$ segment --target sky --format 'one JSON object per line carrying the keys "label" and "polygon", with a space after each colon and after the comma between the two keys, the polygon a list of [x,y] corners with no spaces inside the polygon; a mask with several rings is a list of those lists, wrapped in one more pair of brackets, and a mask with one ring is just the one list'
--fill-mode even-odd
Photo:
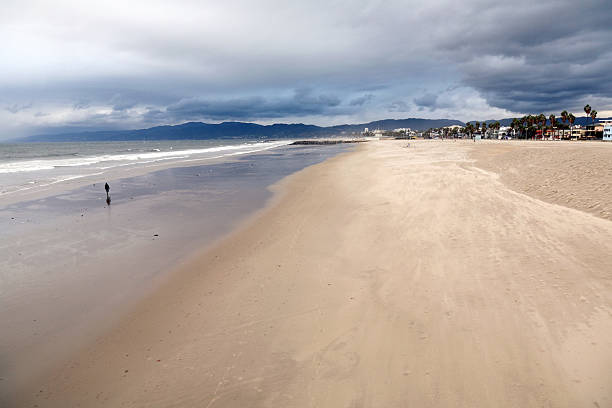
{"label": "sky", "polygon": [[366,122],[386,118],[447,118],[465,121],[514,117],[529,113],[559,114],[565,108],[580,117],[587,102],[603,116],[612,115],[612,8],[610,0],[539,0],[486,1],[482,0],[382,1],[350,0],[166,1],[146,0],[65,1],[3,0],[0,21],[0,139],[47,133],[88,130],[140,128],[191,121],[249,121],[264,124],[281,122],[326,125]]}

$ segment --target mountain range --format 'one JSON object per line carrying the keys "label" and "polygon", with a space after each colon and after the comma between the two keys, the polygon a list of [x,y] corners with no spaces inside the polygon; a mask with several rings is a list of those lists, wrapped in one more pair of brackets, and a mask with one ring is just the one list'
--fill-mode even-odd
{"label": "mountain range", "polygon": [[[464,122],[451,119],[430,119],[408,118],[406,119],[388,119],[358,124],[347,124],[323,127],[314,125],[300,124],[284,124],[260,125],[255,123],[241,122],[226,122],[215,124],[199,122],[188,122],[183,124],[158,126],[144,129],[126,130],[85,131],[79,132],[36,135],[14,140],[20,142],[65,142],[88,141],[118,141],[141,140],[195,140],[235,138],[271,139],[324,137],[348,135],[360,133],[366,128],[373,130],[377,129],[388,130],[399,128],[410,128],[414,130],[424,130],[453,125],[465,126]],[[592,123],[592,119],[588,117],[577,117],[574,125],[586,125]],[[503,126],[511,125],[512,117],[496,120],[486,120],[487,123],[497,121]],[[475,123],[474,120],[467,123]]]}
{"label": "mountain range", "polygon": [[115,141],[138,140],[168,140],[189,139],[194,140],[228,138],[245,138],[264,139],[325,137],[347,135],[363,132],[364,128],[387,130],[399,128],[410,128],[416,130],[423,130],[452,125],[464,125],[462,121],[447,119],[429,119],[409,118],[407,119],[388,119],[359,124],[347,124],[324,127],[304,124],[283,124],[261,125],[253,123],[237,122],[225,122],[217,124],[198,122],[190,122],[178,125],[166,125],[134,130],[96,131],[38,135],[21,138],[19,142]]}

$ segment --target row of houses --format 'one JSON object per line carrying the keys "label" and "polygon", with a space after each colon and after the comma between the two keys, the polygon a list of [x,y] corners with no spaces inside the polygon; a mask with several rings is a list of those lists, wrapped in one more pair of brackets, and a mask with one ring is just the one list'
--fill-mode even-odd
{"label": "row of houses", "polygon": [[[594,124],[583,127],[576,125],[569,129],[553,129],[537,130],[535,136],[537,140],[597,140],[612,141],[612,120],[601,120]],[[515,138],[519,135],[517,131],[508,126],[503,126],[496,130],[490,129],[483,133],[476,133],[475,136],[478,139],[484,138],[493,139],[502,139]],[[463,137],[467,135],[459,133],[459,137]]]}
{"label": "row of houses", "polygon": [[540,130],[536,131],[536,139],[551,140],[599,140],[612,141],[611,135],[612,133],[612,120],[600,120],[599,122],[583,127],[577,125],[572,127],[572,129],[547,129],[543,132]]}
{"label": "row of houses", "polygon": [[[612,120],[600,120],[599,122],[585,127],[578,125],[573,126],[572,129],[553,129],[537,130],[535,136],[537,140],[597,140],[612,141]],[[452,137],[465,138],[469,138],[470,136],[461,132],[462,127],[457,125],[453,125],[443,128],[441,132],[433,130],[427,132],[415,131],[409,128],[401,128],[390,130],[380,130],[382,129],[370,130],[366,127],[361,135],[382,138],[410,139],[421,138],[438,138],[447,137],[452,133]],[[472,136],[478,140],[483,139],[510,139],[518,137],[518,132],[508,126],[502,126],[498,129],[489,129],[483,133],[477,132]]]}

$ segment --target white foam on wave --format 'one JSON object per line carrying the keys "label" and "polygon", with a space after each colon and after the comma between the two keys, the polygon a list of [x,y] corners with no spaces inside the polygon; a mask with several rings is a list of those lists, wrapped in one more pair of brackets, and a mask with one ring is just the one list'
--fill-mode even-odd
{"label": "white foam on wave", "polygon": [[99,169],[107,169],[128,164],[149,163],[166,160],[177,160],[189,158],[198,155],[221,152],[229,152],[217,157],[222,157],[227,155],[244,154],[241,150],[246,150],[245,153],[250,153],[288,145],[293,141],[278,141],[276,142],[265,142],[247,143],[236,145],[228,145],[199,149],[194,149],[162,151],[122,154],[109,154],[94,156],[76,158],[52,159],[40,159],[0,163],[0,174],[40,171],[64,167],[92,166],[101,163],[109,163]]}

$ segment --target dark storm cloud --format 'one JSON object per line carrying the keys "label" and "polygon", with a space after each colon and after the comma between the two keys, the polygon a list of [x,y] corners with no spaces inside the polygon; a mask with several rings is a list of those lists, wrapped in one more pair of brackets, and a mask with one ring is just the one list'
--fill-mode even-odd
{"label": "dark storm cloud", "polygon": [[612,64],[612,59],[609,54],[595,58],[593,62],[575,68],[568,63],[551,63],[529,64],[522,61],[515,64],[508,62],[509,65],[514,65],[512,70],[497,66],[491,66],[486,63],[475,64],[466,69],[467,75],[465,82],[482,93],[491,106],[509,107],[518,112],[532,112],[544,110],[557,110],[581,105],[590,98],[604,97],[610,98],[612,94],[612,75],[609,68]]}
{"label": "dark storm cloud", "polygon": [[256,3],[246,0],[208,1],[108,0],[104,5],[90,2],[27,0],[5,0],[0,18],[0,37],[6,40],[0,50],[0,126],[25,129],[33,123],[37,126],[139,126],[200,119],[261,121],[303,119],[316,123],[420,115],[426,117],[451,117],[466,120],[518,113],[536,113],[580,108],[589,101],[599,111],[612,110],[612,10],[609,0],[514,0],[502,2],[483,0],[439,0],[432,2],[397,0],[378,1],[362,0],[312,0],[308,2],[265,0]]}
{"label": "dark storm cloud", "polygon": [[176,103],[167,106],[165,110],[155,109],[149,110],[145,116],[147,120],[164,118],[171,121],[204,119],[219,120],[257,119],[264,118],[282,118],[288,116],[300,116],[333,114],[335,111],[339,111],[340,99],[334,95],[324,94],[316,94],[310,89],[304,87],[294,91],[294,96],[282,98],[274,97],[263,97],[259,96],[243,98],[225,99],[192,98],[180,100]]}
{"label": "dark storm cloud", "polygon": [[439,51],[449,59],[456,61],[463,76],[463,83],[479,91],[491,106],[502,108],[517,112],[536,112],[578,107],[591,98],[608,99],[608,109],[612,90],[612,50],[610,46],[612,42],[612,8],[609,0],[589,0],[579,3],[561,0],[518,4],[499,3],[481,11],[471,27],[465,26],[463,34],[454,30],[456,35],[449,35],[439,42]]}

